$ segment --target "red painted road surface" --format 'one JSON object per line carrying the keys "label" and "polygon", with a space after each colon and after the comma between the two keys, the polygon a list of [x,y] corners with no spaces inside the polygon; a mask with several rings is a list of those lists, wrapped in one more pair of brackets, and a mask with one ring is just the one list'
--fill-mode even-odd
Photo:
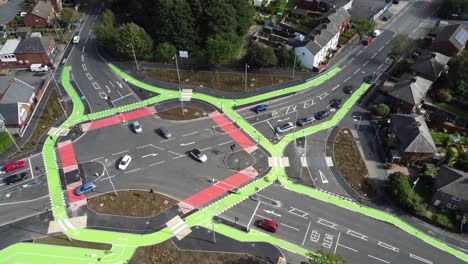
{"label": "red painted road surface", "polygon": [[154,108],[152,108],[146,107],[148,108],[144,108],[137,110],[133,111],[119,114],[114,116],[99,120],[91,122],[91,125],[85,124],[82,125],[82,130],[85,131],[89,131],[109,126],[124,122],[129,121],[143,117],[154,114],[155,112]]}
{"label": "red painted road surface", "polygon": [[59,145],[59,149],[58,147],[60,158],[62,163],[62,167],[65,173],[77,169],[78,162],[77,162],[73,146],[70,140],[65,142],[61,142]]}
{"label": "red painted road surface", "polygon": [[217,124],[219,126],[234,140],[246,151],[249,153],[251,153],[257,149],[258,147],[246,136],[229,121],[224,115],[219,113],[218,111],[215,111],[209,114],[209,115]]}
{"label": "red painted road surface", "polygon": [[72,183],[68,185],[67,186],[67,190],[69,198],[70,204],[73,204],[80,201],[86,200],[86,195],[82,195],[80,196],[76,195],[75,190],[77,188],[81,186],[83,182],[79,181],[77,182]]}

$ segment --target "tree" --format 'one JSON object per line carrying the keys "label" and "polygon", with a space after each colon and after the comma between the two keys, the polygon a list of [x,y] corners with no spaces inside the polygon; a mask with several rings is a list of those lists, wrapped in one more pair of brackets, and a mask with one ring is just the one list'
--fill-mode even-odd
{"label": "tree", "polygon": [[294,63],[294,49],[288,50],[285,45],[282,45],[280,49],[275,50],[276,58],[277,56],[278,66],[279,66],[283,68],[286,68],[293,65]]}
{"label": "tree", "polygon": [[170,62],[174,60],[174,56],[176,55],[177,51],[175,47],[171,44],[167,42],[163,42],[165,43],[159,44],[156,48],[155,53],[155,57],[157,61],[164,62]]}
{"label": "tree", "polygon": [[229,2],[228,0],[207,0],[202,2],[204,14],[201,26],[201,30],[204,34],[202,35],[206,36],[206,40],[211,36],[216,35],[220,35],[236,33],[237,29],[236,12],[234,8]]}
{"label": "tree", "polygon": [[458,158],[454,165],[454,167],[465,172],[468,172],[468,152],[464,151],[466,152],[463,152],[459,153]]}
{"label": "tree", "polygon": [[452,101],[452,94],[451,90],[445,88],[441,88],[436,91],[436,99],[442,102],[448,103]]}
{"label": "tree", "polygon": [[458,150],[454,147],[448,147],[446,151],[446,155],[444,159],[444,164],[449,165],[447,166],[452,166],[455,162],[457,160],[458,154]]}
{"label": "tree", "polygon": [[452,58],[449,63],[449,70],[448,75],[446,81],[447,88],[452,91],[452,95],[456,95],[457,99],[462,102],[464,101],[468,101],[468,74],[466,70],[468,67],[468,51],[463,51],[462,53]]}
{"label": "tree", "polygon": [[439,14],[442,18],[450,18],[452,14],[461,15],[466,14],[468,11],[468,1],[466,0],[444,0],[442,4],[440,9]]}
{"label": "tree", "polygon": [[357,20],[353,20],[354,27],[354,31],[359,35],[361,39],[362,37],[370,32],[374,31],[376,24],[373,22],[369,22],[368,20],[360,19],[355,19]]}
{"label": "tree", "polygon": [[404,35],[399,34],[392,39],[390,43],[391,43],[392,49],[396,56],[406,56],[416,48],[416,43],[408,37]]}
{"label": "tree", "polygon": [[250,0],[238,0],[236,1],[231,1],[231,5],[233,6],[236,11],[236,16],[237,26],[236,30],[238,35],[240,36],[245,34],[253,23],[254,20],[255,10]]}
{"label": "tree", "polygon": [[[137,58],[146,58],[151,57],[152,52],[153,48],[153,43],[152,38],[148,35],[144,29],[134,23],[127,23],[122,26],[118,32],[118,37],[116,40],[116,52],[121,55],[127,58],[133,58],[133,50]],[[131,48],[133,44],[133,49]]]}
{"label": "tree", "polygon": [[207,45],[206,53],[208,60],[209,64],[220,64],[229,61],[232,57],[232,56],[234,49],[232,42],[226,40],[220,36],[214,36],[216,37],[212,37],[208,38]]}
{"label": "tree", "polygon": [[264,67],[275,66],[277,63],[277,58],[273,50],[258,42],[253,42],[249,48],[246,55],[245,59],[249,66],[256,67]]}
{"label": "tree", "polygon": [[117,30],[115,27],[115,17],[112,11],[106,10],[103,14],[102,18],[102,22],[98,24],[95,28],[96,42],[101,46],[105,48],[111,52],[115,52],[115,42],[117,34]]}
{"label": "tree", "polygon": [[378,105],[377,106],[375,109],[376,114],[383,117],[387,116],[390,112],[390,108],[386,104],[382,103]]}
{"label": "tree", "polygon": [[320,249],[317,253],[309,252],[306,254],[309,259],[309,263],[312,264],[346,264],[346,260],[343,257],[333,253],[332,252],[326,253],[321,250]]}

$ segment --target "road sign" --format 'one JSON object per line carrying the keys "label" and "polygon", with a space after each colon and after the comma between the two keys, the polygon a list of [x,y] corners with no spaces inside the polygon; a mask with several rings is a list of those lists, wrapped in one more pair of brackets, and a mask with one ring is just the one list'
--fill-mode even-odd
{"label": "road sign", "polygon": [[179,57],[184,58],[188,58],[188,51],[179,51]]}

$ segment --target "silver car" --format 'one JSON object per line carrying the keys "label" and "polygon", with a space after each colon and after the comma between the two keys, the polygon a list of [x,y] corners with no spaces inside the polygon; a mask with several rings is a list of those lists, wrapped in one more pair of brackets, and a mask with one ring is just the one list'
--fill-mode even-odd
{"label": "silver car", "polygon": [[132,121],[132,125],[133,129],[137,134],[142,133],[142,128],[139,122],[138,121],[134,121],[133,123]]}
{"label": "silver car", "polygon": [[292,129],[295,127],[293,123],[291,122],[287,122],[289,123],[286,123],[276,127],[275,130],[276,133],[283,133]]}

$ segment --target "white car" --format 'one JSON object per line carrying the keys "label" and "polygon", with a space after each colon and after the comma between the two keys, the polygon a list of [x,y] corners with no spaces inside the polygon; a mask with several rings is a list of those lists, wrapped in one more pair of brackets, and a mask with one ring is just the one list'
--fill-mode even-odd
{"label": "white car", "polygon": [[118,165],[118,168],[121,170],[125,170],[128,166],[130,163],[132,159],[131,156],[127,155],[125,155],[121,160]]}
{"label": "white car", "polygon": [[190,153],[195,159],[203,163],[207,161],[207,159],[208,159],[206,155],[201,152],[201,151],[197,149],[193,149]]}
{"label": "white car", "polygon": [[80,40],[80,36],[74,36],[73,38],[73,42],[74,44],[78,44]]}
{"label": "white car", "polygon": [[382,32],[381,30],[374,30],[371,35],[373,36],[371,37],[376,37],[380,35]]}
{"label": "white car", "polygon": [[135,133],[140,134],[138,133],[142,133],[142,128],[138,121],[134,121],[132,124],[133,130],[134,128]]}

